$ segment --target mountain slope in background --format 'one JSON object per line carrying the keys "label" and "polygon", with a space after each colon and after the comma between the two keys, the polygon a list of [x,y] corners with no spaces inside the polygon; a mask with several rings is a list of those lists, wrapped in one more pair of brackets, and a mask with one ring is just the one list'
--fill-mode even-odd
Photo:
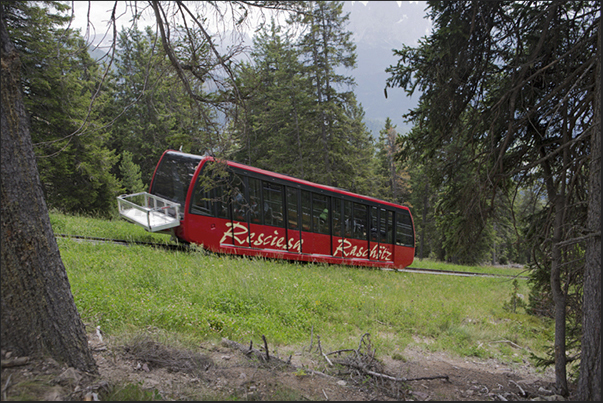
{"label": "mountain slope in background", "polygon": [[426,36],[431,28],[431,23],[425,16],[426,2],[388,1],[379,1],[359,2],[345,1],[344,13],[350,13],[348,30],[352,32],[357,48],[357,69],[346,73],[355,77],[357,87],[353,90],[366,113],[365,122],[375,138],[379,137],[379,132],[384,126],[386,118],[389,117],[399,133],[403,133],[411,128],[404,123],[403,115],[416,106],[420,95],[416,93],[409,98],[401,88],[388,88],[386,100],[384,93],[385,83],[389,75],[385,72],[386,68],[397,63],[398,59],[393,54],[393,49],[400,49],[402,45],[416,46],[420,38]]}

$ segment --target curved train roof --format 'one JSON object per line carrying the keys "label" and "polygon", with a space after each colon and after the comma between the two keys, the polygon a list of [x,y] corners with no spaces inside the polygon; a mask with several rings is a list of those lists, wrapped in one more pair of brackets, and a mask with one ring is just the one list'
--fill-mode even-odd
{"label": "curved train roof", "polygon": [[200,162],[209,161],[219,161],[226,162],[228,166],[234,167],[242,170],[264,175],[285,181],[292,182],[340,194],[362,199],[376,203],[383,204],[398,208],[409,210],[410,209],[406,206],[372,197],[356,193],[343,189],[331,186],[324,185],[287,175],[255,167],[229,160],[221,160],[210,155],[203,156],[187,153],[175,150],[167,150],[163,154],[171,153],[175,153],[195,159]]}

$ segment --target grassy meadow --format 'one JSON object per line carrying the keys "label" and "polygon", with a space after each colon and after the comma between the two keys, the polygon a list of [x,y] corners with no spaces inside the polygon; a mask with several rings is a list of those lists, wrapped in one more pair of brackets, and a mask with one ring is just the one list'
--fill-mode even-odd
{"label": "grassy meadow", "polygon": [[[553,335],[553,322],[526,314],[522,307],[513,311],[506,308],[515,290],[527,298],[526,280],[520,279],[514,284],[510,278],[486,278],[420,274],[318,264],[307,264],[216,255],[200,250],[191,252],[169,251],[136,245],[126,246],[86,242],[57,238],[78,309],[84,321],[91,326],[99,325],[106,334],[120,338],[150,329],[159,329],[184,342],[216,341],[223,337],[243,343],[261,344],[261,336],[265,335],[269,343],[282,357],[299,351],[310,343],[311,334],[319,337],[324,351],[356,347],[362,334],[371,333],[371,341],[381,354],[403,358],[403,350],[410,345],[434,351],[444,351],[457,355],[500,359],[507,362],[529,359],[530,351],[540,355]],[[158,242],[169,242],[169,236],[148,233],[141,228],[124,221],[68,216],[53,211],[51,221],[55,233]],[[431,268],[513,274],[521,273],[520,269],[454,266],[425,260],[413,263],[413,267]]]}

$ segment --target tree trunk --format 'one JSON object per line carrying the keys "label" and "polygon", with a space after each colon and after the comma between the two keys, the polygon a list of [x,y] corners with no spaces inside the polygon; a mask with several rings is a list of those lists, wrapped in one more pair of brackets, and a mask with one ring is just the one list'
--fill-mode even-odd
{"label": "tree trunk", "polygon": [[598,40],[598,48],[597,67],[595,75],[595,82],[594,121],[591,138],[591,153],[589,195],[589,203],[587,223],[587,227],[590,237],[587,242],[583,291],[583,333],[581,353],[580,373],[577,394],[580,401],[601,401],[601,395],[601,124],[600,120],[601,96],[601,35],[599,31]]}
{"label": "tree trunk", "polygon": [[429,189],[429,185],[428,183],[425,187],[425,193],[423,199],[422,223],[421,234],[421,239],[419,257],[421,259],[423,259],[424,255],[424,249],[426,229],[427,213],[428,195]]}
{"label": "tree trunk", "polygon": [[1,48],[1,169],[2,175],[0,204],[1,208],[1,348],[22,356],[40,357],[47,354],[82,371],[97,373],[96,364],[89,349],[84,325],[77,311],[67,276],[50,223],[47,207],[44,199],[29,130],[29,123],[22,97],[20,79],[20,62],[17,52],[9,39],[2,13],[0,26]]}

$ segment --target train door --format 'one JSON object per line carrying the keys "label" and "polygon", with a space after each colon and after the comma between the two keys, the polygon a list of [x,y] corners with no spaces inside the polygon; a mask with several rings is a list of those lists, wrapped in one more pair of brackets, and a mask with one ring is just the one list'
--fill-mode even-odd
{"label": "train door", "polygon": [[[262,181],[262,205],[261,212],[264,226],[264,230],[260,235],[256,235],[257,243],[259,246],[267,249],[286,250],[287,245],[286,238],[285,222],[284,193],[284,185],[274,183],[267,181]],[[261,240],[258,238],[264,235]]]}
{"label": "train door", "polygon": [[368,223],[368,206],[364,204],[350,201],[345,199],[343,203],[344,225],[344,238],[341,246],[343,257],[357,259],[369,259]]}
{"label": "train door", "polygon": [[352,248],[350,251],[350,257],[356,258],[367,259],[369,258],[369,246],[368,237],[369,233],[368,210],[368,206],[364,204],[353,202],[353,209],[352,232]]}
{"label": "train door", "polygon": [[332,254],[333,256],[343,258],[344,256],[343,252],[344,240],[344,223],[342,211],[343,209],[343,201],[341,198],[333,197],[332,200],[331,216],[332,218],[332,243],[331,241]]}
{"label": "train door", "polygon": [[248,212],[249,211],[248,194],[247,178],[236,174],[233,174],[231,181],[231,186],[228,190],[229,193],[228,197],[232,211],[231,218],[231,224],[233,240],[233,245],[241,247],[249,247],[250,243],[249,237]]}
{"label": "train door", "polygon": [[332,255],[330,229],[330,198],[329,196],[305,190],[301,190],[301,197],[302,225],[302,253],[314,254],[324,256],[328,256]]}
{"label": "train door", "polygon": [[304,190],[300,190],[301,196],[300,198],[301,200],[300,208],[301,206],[301,238],[302,236],[301,245],[301,253],[312,253],[314,246],[314,238],[312,237],[311,228],[312,223],[311,216],[311,192]]}
{"label": "train door", "polygon": [[257,178],[248,177],[248,189],[250,209],[249,214],[249,232],[251,241],[250,245],[251,247],[260,248],[261,246],[258,242],[258,237],[263,231],[261,210],[262,202],[261,180]]}
{"label": "train door", "polygon": [[287,251],[295,253],[301,253],[302,249],[301,238],[301,214],[299,214],[301,207],[300,190],[287,185],[285,194],[286,200],[287,233]]}
{"label": "train door", "polygon": [[369,227],[369,256],[368,256],[370,260],[380,260],[379,257],[379,211],[378,207],[374,206],[369,206],[369,215],[368,219]]}
{"label": "train door", "polygon": [[379,260],[384,261],[394,261],[394,215],[393,211],[381,208],[379,210],[379,235],[380,239],[379,250]]}
{"label": "train door", "polygon": [[284,196],[284,186],[268,181],[255,178],[249,178],[249,185],[251,209],[250,229],[250,246],[255,248],[266,249],[287,250],[287,245],[285,223]]}
{"label": "train door", "polygon": [[370,228],[369,243],[370,250],[369,259],[371,260],[384,261],[393,261],[393,212],[376,206],[371,206],[369,209],[369,216]]}
{"label": "train door", "polygon": [[312,222],[311,229],[314,246],[311,252],[319,255],[326,256],[331,255],[332,247],[331,231],[330,216],[331,216],[330,211],[331,204],[330,197],[326,195],[312,192],[312,210],[311,218]]}

